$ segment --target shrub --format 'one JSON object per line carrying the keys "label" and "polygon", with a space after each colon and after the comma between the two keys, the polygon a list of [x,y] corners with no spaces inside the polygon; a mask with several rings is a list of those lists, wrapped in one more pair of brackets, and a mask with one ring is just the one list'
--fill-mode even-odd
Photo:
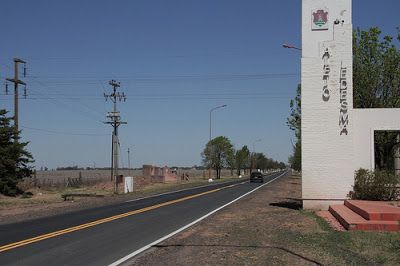
{"label": "shrub", "polygon": [[364,169],[360,169],[355,172],[355,182],[353,187],[353,191],[349,192],[349,197],[353,199],[368,200],[392,200],[398,197],[397,187],[399,184],[399,178],[392,173],[387,171],[372,171]]}
{"label": "shrub", "polygon": [[21,198],[30,198],[34,195],[33,194],[32,192],[24,192],[23,194],[22,192]]}

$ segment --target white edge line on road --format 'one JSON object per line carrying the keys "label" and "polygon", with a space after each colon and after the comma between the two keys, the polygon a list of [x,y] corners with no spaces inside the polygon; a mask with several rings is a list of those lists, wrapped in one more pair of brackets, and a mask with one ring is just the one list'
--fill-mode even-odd
{"label": "white edge line on road", "polygon": [[[228,183],[233,181],[225,181],[227,182],[215,183],[206,185],[195,187],[188,188],[174,191],[167,192],[150,196],[146,197],[139,198],[125,201],[125,203],[138,201],[140,200],[147,199],[160,196],[176,193],[201,188],[212,186],[220,184],[223,184]],[[250,181],[246,181],[239,184],[243,184]]]}
{"label": "white edge line on road", "polygon": [[285,171],[285,172],[264,184],[242,195],[235,199],[216,209],[190,223],[167,235],[141,248],[133,252],[109,265],[110,266],[115,266],[119,265],[123,263],[140,253],[161,242],[167,239],[199,222],[220,210],[228,206],[244,197],[269,184],[287,173],[289,171]]}

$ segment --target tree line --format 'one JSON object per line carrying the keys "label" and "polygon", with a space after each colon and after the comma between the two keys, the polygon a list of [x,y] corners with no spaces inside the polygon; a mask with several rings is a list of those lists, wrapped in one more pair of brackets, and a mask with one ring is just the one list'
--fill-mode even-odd
{"label": "tree line", "polygon": [[243,172],[250,172],[253,170],[258,169],[263,171],[269,169],[282,169],[286,168],[285,163],[276,161],[267,157],[264,153],[251,153],[247,146],[245,145],[240,149],[236,151],[230,140],[224,136],[219,136],[209,141],[201,154],[203,160],[203,164],[206,168],[215,170],[215,175],[218,180],[221,176],[221,170],[225,168],[230,169],[232,176],[235,169],[238,176]]}

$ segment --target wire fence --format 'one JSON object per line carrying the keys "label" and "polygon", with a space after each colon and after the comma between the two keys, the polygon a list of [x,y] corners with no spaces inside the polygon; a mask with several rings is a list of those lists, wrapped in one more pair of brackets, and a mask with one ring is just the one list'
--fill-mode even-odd
{"label": "wire fence", "polygon": [[[49,188],[62,188],[73,187],[92,186],[100,183],[111,182],[111,170],[98,170],[93,169],[89,170],[61,170],[35,171],[34,173],[30,178],[26,178],[18,184],[20,187],[25,189],[34,188],[40,188],[44,189]],[[142,170],[133,170],[121,169],[118,174],[125,176],[133,176],[136,184],[139,186],[144,186],[153,183],[158,183],[162,182],[162,179],[155,177],[147,178],[143,176]],[[175,172],[178,178],[177,181],[181,181],[199,179],[208,179],[208,170],[190,169],[179,169]],[[231,170],[223,169],[221,177],[228,177],[232,176]]]}

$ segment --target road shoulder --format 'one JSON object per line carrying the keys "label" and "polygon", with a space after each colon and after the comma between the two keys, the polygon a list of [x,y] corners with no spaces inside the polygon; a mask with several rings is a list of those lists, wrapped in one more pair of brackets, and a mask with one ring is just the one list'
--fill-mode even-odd
{"label": "road shoulder", "polygon": [[326,265],[337,265],[350,264],[359,265],[382,264],[398,265],[400,261],[398,250],[400,246],[400,234],[392,234],[353,232],[339,232],[334,230],[322,219],[311,212],[303,211],[300,205],[295,202],[287,200],[287,198],[301,198],[301,177],[287,175],[259,189],[189,228],[154,246],[126,262],[122,265],[160,265],[160,261],[164,265]]}

